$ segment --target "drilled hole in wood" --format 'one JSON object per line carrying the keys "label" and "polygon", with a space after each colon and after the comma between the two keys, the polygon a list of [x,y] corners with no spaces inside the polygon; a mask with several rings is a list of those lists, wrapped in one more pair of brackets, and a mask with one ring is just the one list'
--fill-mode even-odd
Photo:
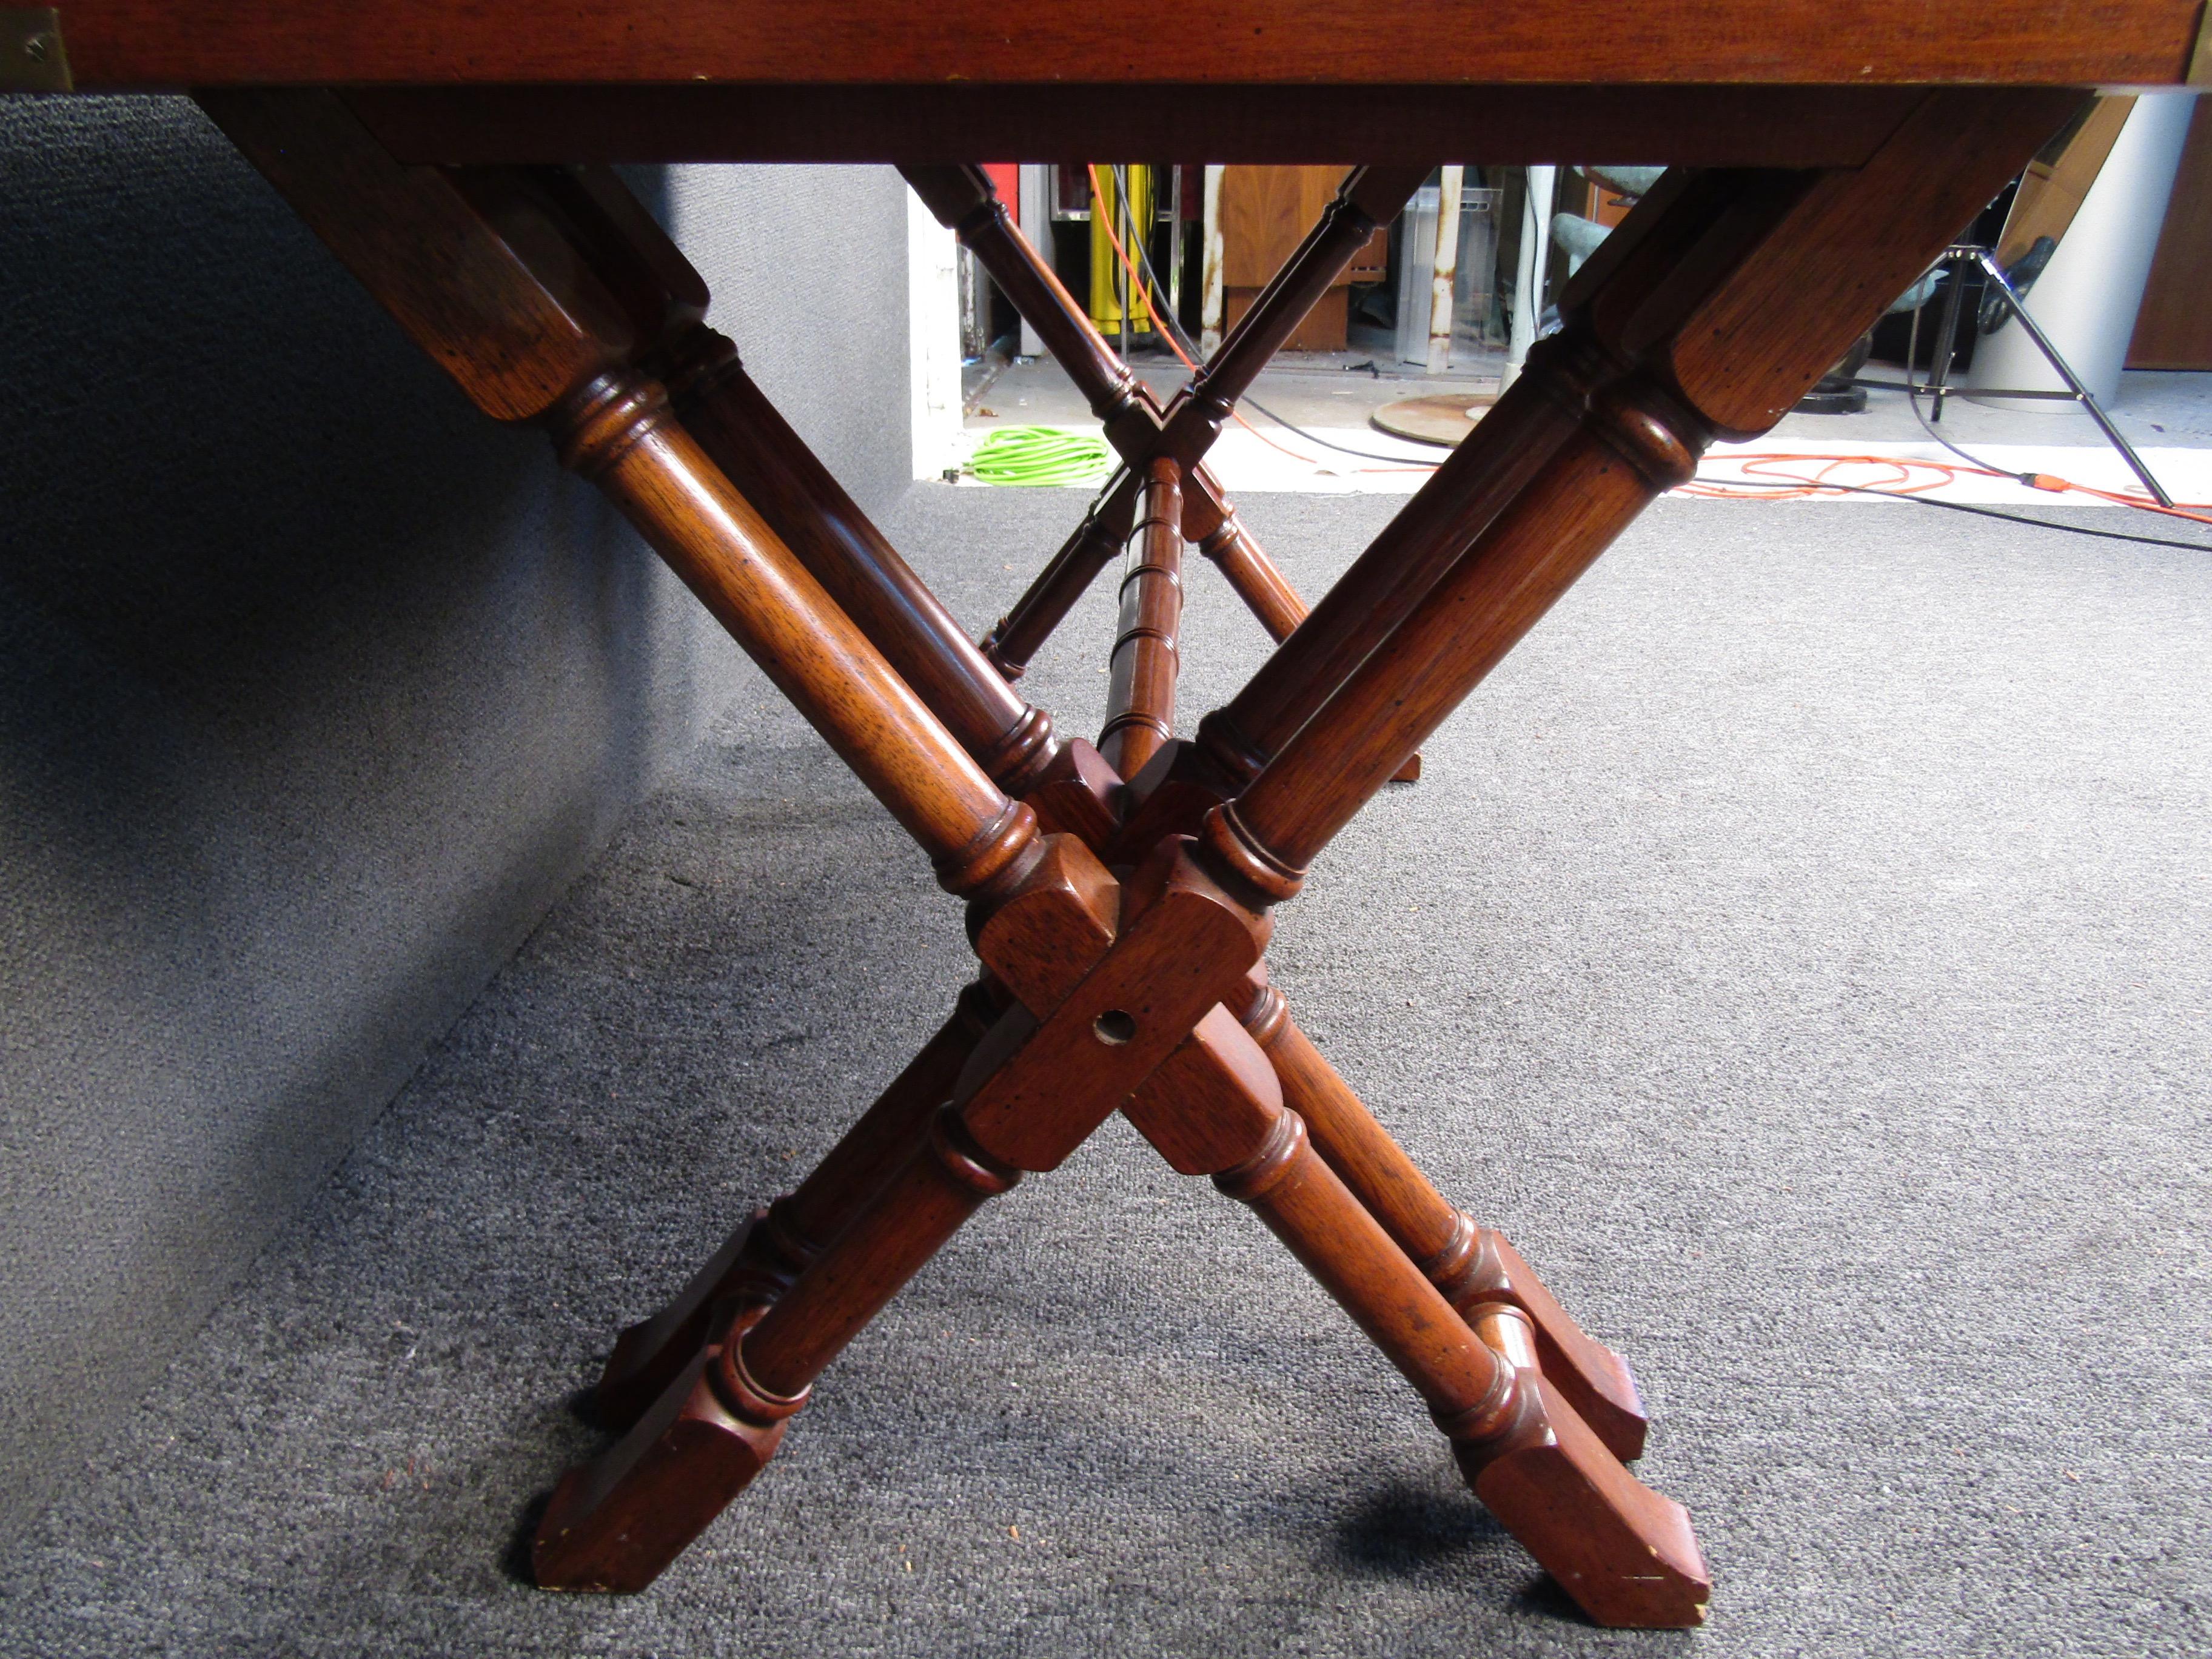
{"label": "drilled hole in wood", "polygon": [[1130,1042],[1136,1033],[1136,1022],[1132,1015],[1121,1010],[1109,1010],[1099,1015],[1094,1022],[1093,1030],[1099,1041],[1109,1046],[1118,1046]]}

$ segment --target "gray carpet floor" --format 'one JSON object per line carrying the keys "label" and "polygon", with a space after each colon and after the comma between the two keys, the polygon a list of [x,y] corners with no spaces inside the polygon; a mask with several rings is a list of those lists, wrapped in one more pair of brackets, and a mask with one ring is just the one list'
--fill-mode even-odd
{"label": "gray carpet floor", "polygon": [[[568,1410],[618,1326],[654,1306],[750,1204],[793,1182],[938,1021],[968,963],[957,913],[886,817],[763,686],[633,822],[446,1040],[316,1202],[272,1248],[0,1571],[0,1653],[244,1655],[2174,1655],[2212,1650],[2212,1352],[2207,1325],[2212,895],[2212,558],[1890,507],[1666,503],[1645,520],[1429,745],[1425,781],[1379,799],[1281,916],[1272,961],[1308,1029],[1449,1194],[1506,1230],[1585,1324],[1632,1358],[1658,1421],[1644,1478],[1691,1508],[1717,1583],[1709,1625],[1696,1635],[1605,1632],[1584,1622],[1469,1498],[1410,1394],[1243,1209],[1167,1170],[1118,1120],[1073,1161],[988,1207],[831,1370],[763,1478],[650,1593],[623,1600],[544,1595],[521,1582],[516,1529],[562,1468],[599,1443]],[[917,489],[894,528],[968,622],[981,627],[1065,532],[1075,497]],[[1302,587],[1318,590],[1395,503],[1270,496],[1245,511]],[[1260,655],[1261,638],[1203,567],[1192,573],[1187,707],[1216,702]],[[1029,682],[1074,731],[1096,725],[1110,620],[1101,592]]]}

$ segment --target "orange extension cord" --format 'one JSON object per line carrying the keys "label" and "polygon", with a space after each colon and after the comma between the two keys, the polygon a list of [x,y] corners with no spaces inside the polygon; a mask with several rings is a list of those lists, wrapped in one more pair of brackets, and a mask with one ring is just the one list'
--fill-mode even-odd
{"label": "orange extension cord", "polygon": [[[1726,480],[1698,479],[1680,488],[1680,494],[1717,499],[1804,500],[1835,491],[1830,476],[1843,465],[1886,468],[1891,476],[1869,485],[1855,484],[1856,489],[1899,496],[1921,495],[1966,477],[2011,480],[2052,493],[2078,492],[2117,504],[2212,526],[2212,503],[2183,503],[2169,508],[2141,495],[2087,486],[2047,473],[2018,474],[1952,462],[1900,457],[1753,452],[1718,457],[1741,465],[1744,472],[1794,488],[1733,489]],[[1776,465],[1787,465],[1800,472],[1811,471],[1810,477],[1773,473]]]}
{"label": "orange extension cord", "polygon": [[[1119,259],[1136,290],[1141,293],[1156,320],[1166,314],[1154,290],[1140,274],[1109,220],[1103,228]],[[1231,410],[1232,417],[1250,434],[1271,448],[1305,465],[1323,468],[1327,464],[1276,442],[1247,422],[1240,411]],[[1194,376],[1200,368],[1183,349],[1172,330],[1162,325],[1158,331],[1174,354]],[[1433,471],[1437,463],[1411,462],[1402,466],[1386,465],[1333,470],[1366,472]],[[1104,196],[1096,164],[1085,164],[1096,202],[1102,202]]]}
{"label": "orange extension cord", "polygon": [[[2008,480],[2053,493],[2080,493],[2126,507],[2211,526],[2212,503],[2183,503],[2169,508],[2140,495],[2100,489],[2045,473],[2021,474],[1950,462],[1896,457],[1754,452],[1725,456],[1753,477],[1771,477],[1779,488],[1732,489],[1726,481],[1697,479],[1678,488],[1678,493],[1707,499],[1806,500],[1841,492],[1826,482],[1838,467],[1863,465],[1887,469],[1893,476],[1870,485],[1856,485],[1854,492],[1907,496],[1923,494],[1966,476]],[[1142,276],[1109,221],[1103,227],[1134,289],[1142,294],[1156,319],[1165,314],[1156,293]],[[1273,441],[1232,410],[1237,422],[1278,453],[1312,466],[1328,465]],[[1171,329],[1162,325],[1158,333],[1188,371],[1196,375],[1200,366],[1183,350]],[[1432,471],[1441,463],[1410,463],[1403,466],[1384,465],[1329,470],[1368,472]],[[1766,469],[1782,464],[1801,470],[1817,467],[1809,478],[1773,475]],[[1085,164],[1097,203],[1105,198],[1096,164]],[[1933,475],[1915,479],[1916,472]]]}

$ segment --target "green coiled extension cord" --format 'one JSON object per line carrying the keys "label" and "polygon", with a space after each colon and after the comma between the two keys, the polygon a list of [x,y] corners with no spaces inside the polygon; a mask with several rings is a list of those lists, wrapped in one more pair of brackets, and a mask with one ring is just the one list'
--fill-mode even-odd
{"label": "green coiled extension cord", "polygon": [[1108,472],[1112,457],[1103,434],[1066,432],[1051,428],[1013,426],[993,428],[977,446],[966,469],[981,482],[1000,486],[1069,486],[1094,483]]}

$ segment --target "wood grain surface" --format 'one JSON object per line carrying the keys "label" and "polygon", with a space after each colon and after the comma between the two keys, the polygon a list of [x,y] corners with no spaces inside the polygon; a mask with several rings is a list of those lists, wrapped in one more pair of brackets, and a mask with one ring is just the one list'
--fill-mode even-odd
{"label": "wood grain surface", "polygon": [[1854,166],[1865,159],[1917,100],[1919,89],[1889,86],[1619,86],[958,83],[814,86],[699,82],[678,85],[356,88],[349,94],[361,117],[399,159],[460,165],[491,162],[786,161],[959,164],[987,154],[1080,165],[1094,159],[1102,131],[1140,131],[1155,145],[1203,161],[1349,165],[1453,160],[1512,165],[1607,161],[1706,165]]}
{"label": "wood grain surface", "polygon": [[1067,81],[1098,82],[1657,82],[2101,84],[2180,82],[2195,35],[2197,0],[1987,0],[1975,6],[1931,7],[1923,0],[1859,0],[1845,12],[1813,0],[1651,0],[1632,6],[1549,0],[1477,10],[1430,0],[1371,0],[1353,18],[1328,0],[1238,0],[1212,7],[1149,0],[1109,8],[1058,0],[1011,9],[995,0],[945,0],[902,11],[866,0],[668,0],[653,6],[580,5],[573,0],[388,0],[372,7],[246,0],[215,10],[181,0],[82,0],[62,9],[62,26],[78,85],[95,88],[262,84],[558,82]]}

